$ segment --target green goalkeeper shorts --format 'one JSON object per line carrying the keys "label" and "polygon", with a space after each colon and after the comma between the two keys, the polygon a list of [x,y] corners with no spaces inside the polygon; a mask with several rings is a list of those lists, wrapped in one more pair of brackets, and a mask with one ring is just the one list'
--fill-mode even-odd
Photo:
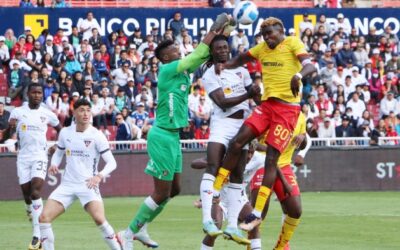
{"label": "green goalkeeper shorts", "polygon": [[179,131],[173,131],[160,128],[154,125],[150,130],[147,137],[147,149],[149,156],[149,161],[145,170],[145,173],[161,180],[170,181],[174,180],[174,173],[182,173],[182,154],[180,142]]}

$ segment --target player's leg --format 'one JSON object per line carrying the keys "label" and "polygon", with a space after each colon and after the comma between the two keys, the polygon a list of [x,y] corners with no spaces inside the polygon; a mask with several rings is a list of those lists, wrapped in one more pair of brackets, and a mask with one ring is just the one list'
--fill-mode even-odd
{"label": "player's leg", "polygon": [[140,230],[139,232],[134,235],[134,239],[139,241],[144,245],[151,248],[156,248],[160,245],[157,242],[151,239],[149,234],[147,230],[148,224],[152,222],[163,210],[166,205],[170,199],[176,196],[180,193],[181,188],[180,183],[181,178],[181,174],[179,172],[174,174],[174,179],[172,180],[172,184],[169,198],[167,199],[158,206],[154,213],[153,212],[151,216],[149,219]]}
{"label": "player's leg", "polygon": [[[215,223],[216,227],[220,230],[222,226],[223,220],[223,210],[219,204],[218,203],[214,203],[212,206],[211,210],[212,218]],[[211,236],[207,234],[202,241],[201,250],[212,250],[216,240],[217,236]]]}
{"label": "player's leg", "polygon": [[65,209],[63,205],[59,202],[55,200],[49,198],[46,203],[40,216],[39,221],[40,221],[41,239],[42,245],[45,250],[55,250],[54,245],[55,239],[51,223],[60,215],[65,212]]}
{"label": "player's leg", "polygon": [[29,247],[32,249],[37,249],[38,246],[40,246],[40,237],[41,239],[40,230],[39,217],[42,212],[43,208],[43,202],[41,197],[41,193],[44,183],[44,179],[46,178],[47,168],[47,160],[39,160],[33,162],[31,166],[31,193],[30,197],[32,202],[32,217],[33,233],[33,237]]}
{"label": "player's leg", "polygon": [[30,195],[31,193],[31,185],[30,181],[21,185],[20,185],[24,200],[25,204],[26,213],[30,222],[32,219],[32,203]]}
{"label": "player's leg", "polygon": [[218,168],[221,164],[222,159],[225,153],[225,145],[220,143],[213,142],[209,142],[207,148],[207,166],[200,185],[200,196],[202,203],[203,227],[204,232],[213,237],[217,236],[222,234],[222,231],[218,229],[213,221],[212,217],[211,210],[213,203],[213,185],[215,180],[215,176]]}
{"label": "player's leg", "polygon": [[284,188],[281,180],[277,179],[277,185],[274,187],[276,191],[279,200],[280,200],[283,212],[286,214],[278,240],[274,249],[283,250],[288,245],[289,241],[292,237],[300,221],[302,210],[300,191],[299,187],[294,174],[292,170],[290,165],[281,169],[282,174],[286,180],[292,187],[290,195],[285,194]]}
{"label": "player's leg", "polygon": [[229,182],[227,188],[227,200],[228,206],[227,217],[228,223],[227,227],[224,231],[224,237],[235,241],[240,244],[250,245],[250,241],[242,233],[238,228],[238,218],[243,206],[243,201],[242,197],[244,196],[243,183],[243,173],[247,160],[247,149],[241,151],[240,158],[235,169],[231,172]]}
{"label": "player's leg", "polygon": [[243,147],[251,141],[258,136],[247,124],[243,124],[237,134],[232,140],[229,145],[225,158],[222,165],[219,169],[213,186],[214,188],[214,195],[218,196],[221,189],[224,183],[230,174],[231,171],[234,170],[241,156],[241,152]]}
{"label": "player's leg", "polygon": [[84,207],[86,211],[92,218],[98,227],[106,243],[109,247],[110,249],[114,250],[118,250],[122,249],[116,237],[115,231],[106,219],[105,214],[104,205],[102,201],[97,200],[93,200],[93,201],[88,202]]}

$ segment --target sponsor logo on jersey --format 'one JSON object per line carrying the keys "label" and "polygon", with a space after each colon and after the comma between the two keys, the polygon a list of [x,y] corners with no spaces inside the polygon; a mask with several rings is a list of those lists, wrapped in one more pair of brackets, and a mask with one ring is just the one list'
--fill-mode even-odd
{"label": "sponsor logo on jersey", "polygon": [[21,126],[21,130],[24,132],[28,131],[27,130],[27,125],[26,124],[22,124]]}
{"label": "sponsor logo on jersey", "polygon": [[228,87],[225,87],[223,90],[224,94],[228,95],[232,93],[232,88]]}
{"label": "sponsor logo on jersey", "polygon": [[275,62],[263,62],[263,66],[270,67],[283,67],[283,63]]}
{"label": "sponsor logo on jersey", "polygon": [[203,190],[203,193],[207,193],[206,194],[210,195],[214,192],[211,190]]}
{"label": "sponsor logo on jersey", "polygon": [[84,142],[87,148],[91,143],[93,141],[90,140],[84,140]]}
{"label": "sponsor logo on jersey", "polygon": [[66,156],[71,156],[71,151],[68,149],[66,149]]}

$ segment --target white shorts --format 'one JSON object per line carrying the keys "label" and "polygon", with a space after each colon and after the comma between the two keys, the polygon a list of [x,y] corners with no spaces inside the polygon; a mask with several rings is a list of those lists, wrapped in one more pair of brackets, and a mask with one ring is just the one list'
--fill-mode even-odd
{"label": "white shorts", "polygon": [[[219,206],[221,209],[223,213],[223,220],[225,221],[228,217],[228,207],[227,192],[227,188],[225,184],[225,187],[221,190],[220,195],[220,201]],[[242,192],[242,194],[240,198],[240,211],[241,211],[245,204],[249,202],[248,196],[247,196],[246,192]]]}
{"label": "white shorts", "polygon": [[102,198],[100,193],[99,188],[89,189],[85,183],[81,183],[61,182],[61,184],[50,194],[49,199],[51,199],[60,202],[63,206],[65,210],[76,200],[74,199],[79,199],[82,206],[83,207],[88,203],[92,201],[101,201],[102,203]]}
{"label": "white shorts", "polygon": [[[230,142],[235,135],[236,135],[240,128],[243,124],[245,120],[243,119],[235,119],[223,117],[224,118],[213,116],[211,117],[210,128],[210,133],[209,142],[214,142],[223,144],[227,149],[228,147]],[[245,145],[243,149],[248,149],[248,145]]]}
{"label": "white shorts", "polygon": [[47,172],[48,163],[48,159],[47,158],[43,158],[43,159],[28,160],[24,159],[17,159],[17,173],[19,180],[19,184],[21,185],[29,182],[34,178],[39,178],[45,180]]}

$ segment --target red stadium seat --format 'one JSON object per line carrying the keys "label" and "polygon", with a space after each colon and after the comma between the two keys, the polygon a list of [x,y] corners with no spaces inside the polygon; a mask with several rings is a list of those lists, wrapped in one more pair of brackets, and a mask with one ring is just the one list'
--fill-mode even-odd
{"label": "red stadium seat", "polygon": [[0,96],[8,96],[8,90],[7,75],[3,73],[0,73]]}

